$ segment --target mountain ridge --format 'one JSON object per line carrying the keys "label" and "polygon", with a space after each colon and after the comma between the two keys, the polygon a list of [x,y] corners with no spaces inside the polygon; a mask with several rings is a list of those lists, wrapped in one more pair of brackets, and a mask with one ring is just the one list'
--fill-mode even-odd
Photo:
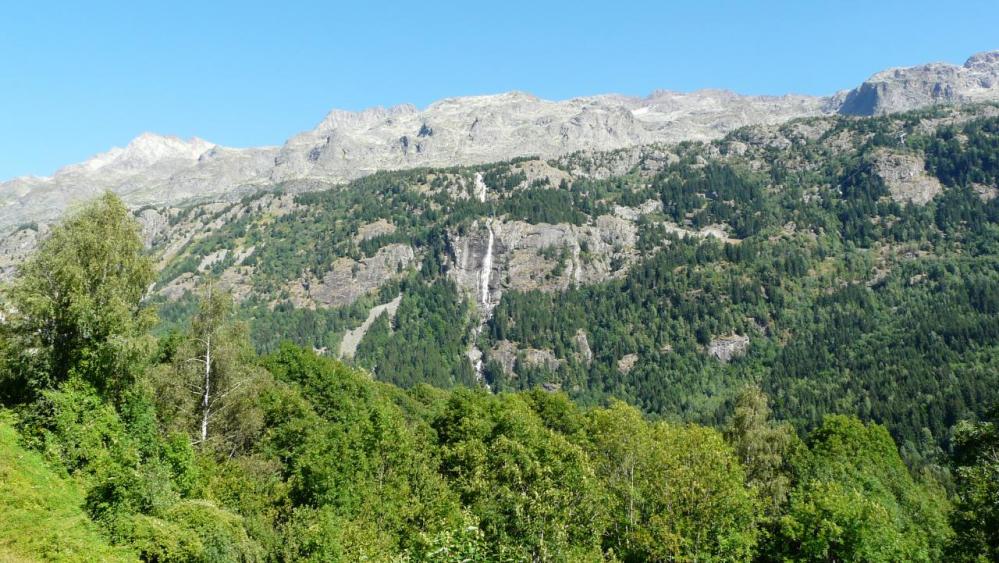
{"label": "mountain ridge", "polygon": [[225,201],[265,186],[304,180],[303,189],[311,189],[309,182],[319,180],[321,186],[346,182],[379,170],[478,164],[525,156],[555,157],[583,150],[610,150],[643,144],[715,139],[742,126],[780,123],[794,118],[834,114],[878,115],[939,104],[999,100],[999,50],[973,54],[962,66],[940,63],[885,69],[855,88],[822,97],[794,94],[755,96],[708,88],[686,93],[657,89],[645,97],[604,94],[551,102],[520,90],[490,95],[443,98],[421,109],[411,104],[369,108],[356,112],[333,109],[313,129],[292,136],[281,146],[241,148],[224,147],[196,137],[188,140],[145,132],[123,148],[113,148],[78,164],[65,166],[49,177],[20,177],[0,183],[0,231],[8,232],[20,224],[51,221],[73,204],[110,188],[132,206],[175,204],[190,199]]}

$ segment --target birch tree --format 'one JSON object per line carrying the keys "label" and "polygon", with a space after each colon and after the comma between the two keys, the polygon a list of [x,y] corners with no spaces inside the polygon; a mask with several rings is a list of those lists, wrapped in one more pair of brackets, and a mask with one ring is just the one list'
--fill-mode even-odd
{"label": "birch tree", "polygon": [[235,320],[235,308],[232,296],[209,281],[205,288],[188,333],[178,348],[171,365],[157,380],[157,393],[167,419],[172,419],[174,426],[189,432],[194,442],[203,449],[214,449],[224,454],[232,455],[247,446],[262,424],[255,398],[260,386],[267,381],[267,373],[258,366],[245,324]]}
{"label": "birch tree", "polygon": [[152,262],[144,252],[138,224],[118,197],[109,192],[79,210],[54,227],[39,245],[37,252],[20,265],[12,283],[3,288],[0,300],[0,400],[15,402],[33,399],[40,392],[57,386],[72,376],[80,377],[102,392],[114,396],[130,386],[139,371],[145,354],[146,332],[154,320],[153,312],[143,303],[143,295],[155,277]]}
{"label": "birch tree", "polygon": [[734,411],[725,428],[725,436],[746,471],[747,485],[758,492],[766,517],[777,518],[785,508],[792,486],[792,461],[804,447],[791,425],[785,422],[777,422],[772,419],[767,397],[757,386],[750,386],[741,391],[736,400]]}

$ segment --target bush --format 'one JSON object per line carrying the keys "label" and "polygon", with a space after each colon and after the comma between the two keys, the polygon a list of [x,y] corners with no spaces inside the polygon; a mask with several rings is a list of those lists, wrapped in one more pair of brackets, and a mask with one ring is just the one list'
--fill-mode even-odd
{"label": "bush", "polygon": [[202,500],[184,500],[165,510],[164,519],[200,539],[203,549],[202,559],[208,561],[225,561],[248,562],[263,561],[264,555],[260,546],[250,539],[242,525],[242,518],[219,508],[210,502]]}

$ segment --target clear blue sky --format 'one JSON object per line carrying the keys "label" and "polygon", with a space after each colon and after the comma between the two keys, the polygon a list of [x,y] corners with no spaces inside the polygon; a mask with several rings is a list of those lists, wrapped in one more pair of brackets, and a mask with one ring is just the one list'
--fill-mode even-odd
{"label": "clear blue sky", "polygon": [[960,63],[973,52],[999,48],[999,1],[815,1],[559,2],[505,0],[491,3],[414,0],[403,2],[233,2],[221,0],[107,3],[11,0],[0,5],[0,180],[23,174],[45,174],[129,140],[143,131],[199,137],[230,146],[279,144],[292,134],[313,127],[331,107],[353,109],[409,102],[421,107],[440,97],[524,90],[551,100],[607,92],[644,95],[657,88],[686,91],[713,86],[750,94],[794,92],[824,95],[854,85],[881,68],[937,61]]}

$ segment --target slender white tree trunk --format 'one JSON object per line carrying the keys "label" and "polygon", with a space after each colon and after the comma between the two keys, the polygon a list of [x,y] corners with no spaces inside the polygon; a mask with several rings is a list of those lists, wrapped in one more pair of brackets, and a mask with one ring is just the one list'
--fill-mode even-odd
{"label": "slender white tree trunk", "polygon": [[206,345],[204,379],[204,393],[202,399],[201,443],[205,444],[207,439],[210,404],[210,381],[211,359],[211,336],[206,337]]}

